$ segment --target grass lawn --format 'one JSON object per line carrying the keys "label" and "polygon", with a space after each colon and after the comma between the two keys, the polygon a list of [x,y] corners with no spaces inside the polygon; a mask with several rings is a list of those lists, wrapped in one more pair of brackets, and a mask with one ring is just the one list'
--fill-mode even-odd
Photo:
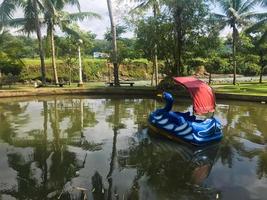
{"label": "grass lawn", "polygon": [[[240,83],[236,85],[226,84],[220,84],[212,85],[212,86],[216,93],[230,94],[247,95],[263,96],[267,96],[267,82],[266,82],[262,84],[254,83]],[[145,89],[151,89],[155,88],[150,86],[150,81],[135,81],[135,85],[133,87],[127,86],[122,86],[119,88],[127,88],[132,90]],[[111,89],[117,89],[114,87],[110,87],[105,84],[105,82],[90,82],[88,83],[84,83],[83,89],[98,88],[103,88],[107,87]],[[11,90],[27,90],[27,91],[31,90],[35,90],[35,88],[31,85],[14,85],[10,88],[7,86],[0,88],[0,91]],[[77,83],[73,83],[70,85],[65,85],[61,88],[57,86],[51,85],[41,88],[46,90],[59,88],[62,89],[77,89],[80,87],[77,87]]]}
{"label": "grass lawn", "polygon": [[212,85],[213,89],[214,87],[215,92],[228,94],[227,93],[231,94],[250,95],[263,96],[267,96],[267,84],[266,82],[261,84],[257,83],[240,83],[236,85],[225,84],[217,85]]}
{"label": "grass lawn", "polygon": [[[40,87],[43,89],[48,89],[46,90],[58,88],[63,89],[77,89],[82,88],[80,89],[100,88],[104,88],[109,86],[104,83],[106,82],[87,82],[85,83],[84,83],[83,87],[77,87],[77,83],[71,83],[71,85],[69,85],[67,84],[62,87],[57,86],[53,85],[49,85],[45,87]],[[123,88],[136,89],[143,89],[155,88],[150,86],[150,81],[134,81],[135,83],[133,87],[127,86],[122,86],[119,88]],[[6,86],[2,86],[4,87],[0,88],[0,91],[7,90],[30,90],[35,89],[33,85],[27,85],[17,84],[15,85],[10,86],[12,87]],[[111,86],[110,88],[112,88]],[[114,89],[116,89],[115,87]]]}

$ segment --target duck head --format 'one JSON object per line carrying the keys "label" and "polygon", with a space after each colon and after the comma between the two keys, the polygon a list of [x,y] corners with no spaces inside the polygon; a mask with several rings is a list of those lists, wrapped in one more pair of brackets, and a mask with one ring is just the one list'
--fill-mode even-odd
{"label": "duck head", "polygon": [[169,112],[172,108],[173,102],[174,100],[171,94],[167,92],[163,92],[162,95],[160,95],[166,102],[166,104],[164,108],[160,110],[163,112]]}
{"label": "duck head", "polygon": [[171,94],[167,92],[163,92],[162,97],[166,100],[164,101],[169,102],[173,103],[173,98]]}

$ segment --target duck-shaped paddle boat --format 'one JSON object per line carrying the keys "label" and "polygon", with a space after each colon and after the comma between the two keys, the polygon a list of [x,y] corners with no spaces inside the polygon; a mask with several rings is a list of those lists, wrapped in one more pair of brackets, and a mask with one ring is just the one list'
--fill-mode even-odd
{"label": "duck-shaped paddle boat", "polygon": [[[195,145],[200,146],[204,145],[221,140],[223,135],[220,122],[212,116],[212,117],[202,120],[197,119],[195,115],[191,115],[190,112],[175,112],[171,111],[174,99],[170,93],[163,92],[162,96],[166,103],[165,107],[161,109],[158,109],[150,114],[148,119],[150,130],[151,128],[153,132],[158,133],[170,139],[175,140],[181,141]],[[190,93],[193,98],[194,102],[193,106],[194,110],[194,113],[199,114],[207,113],[210,111],[214,112],[215,108],[215,104],[214,95],[211,88],[203,82],[193,77],[177,77],[173,79],[178,83],[183,84]]]}

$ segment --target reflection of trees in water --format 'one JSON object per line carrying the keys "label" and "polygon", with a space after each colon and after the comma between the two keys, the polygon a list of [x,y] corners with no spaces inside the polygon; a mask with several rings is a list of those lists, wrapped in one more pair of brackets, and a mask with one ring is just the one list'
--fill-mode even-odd
{"label": "reflection of trees in water", "polygon": [[140,131],[145,127],[147,126],[147,122],[148,114],[155,110],[157,107],[157,102],[156,100],[146,99],[138,99],[140,100],[135,100],[137,101],[133,104],[134,110],[135,125],[136,123],[138,126],[138,131]]}
{"label": "reflection of trees in water", "polygon": [[[267,150],[264,146],[266,145],[267,139],[267,130],[266,126],[267,122],[267,110],[266,106],[253,104],[248,103],[244,104],[241,103],[240,105],[235,105],[229,104],[225,110],[219,109],[216,111],[227,120],[226,126],[224,128],[224,136],[220,153],[220,157],[223,164],[226,164],[230,167],[232,167],[234,158],[236,153],[246,158],[251,159],[257,156],[258,160],[256,173],[260,179],[267,174]],[[245,142],[246,140],[254,144],[248,148]]]}
{"label": "reflection of trees in water", "polygon": [[122,123],[123,119],[127,119],[130,118],[131,114],[130,115],[129,107],[132,107],[131,101],[134,101],[130,99],[129,102],[126,103],[123,99],[110,99],[106,101],[105,107],[107,108],[111,108],[113,112],[109,115],[106,118],[106,122],[108,122],[113,128],[115,127],[119,129],[122,128],[126,128],[124,123],[123,122]]}
{"label": "reflection of trees in water", "polygon": [[[17,191],[6,191],[5,194],[10,194],[17,198],[28,198],[37,199],[48,195],[56,197],[60,194],[63,187],[75,176],[75,172],[84,167],[85,158],[80,158],[74,153],[69,151],[68,145],[74,146],[87,151],[94,151],[101,150],[103,144],[96,143],[86,140],[84,132],[87,127],[93,127],[98,123],[95,114],[90,107],[90,103],[79,99],[69,100],[62,100],[56,99],[52,101],[42,101],[43,128],[27,131],[28,137],[17,139],[19,129],[14,125],[27,124],[30,116],[27,112],[28,105],[22,103],[0,104],[0,125],[0,138],[5,142],[15,147],[8,153],[9,166],[18,172],[17,181],[19,186]],[[129,149],[118,149],[119,134],[121,129],[127,129],[127,120],[133,120],[138,126],[138,130],[142,130],[146,125],[147,115],[156,108],[155,101],[147,99],[129,99],[125,100],[113,99],[105,101],[105,107],[112,112],[106,119],[113,131],[112,144],[107,174],[101,174],[97,171],[91,178],[94,190],[92,194],[95,199],[111,199],[117,195],[115,179],[113,175],[117,162],[119,169],[137,169],[136,175],[132,182],[131,186],[125,194],[125,198],[132,199],[140,198],[144,184],[158,194],[158,199],[169,198],[175,199],[181,197],[208,199],[215,194],[212,188],[210,193],[201,183],[208,174],[212,166],[213,162],[189,159],[193,151],[186,149],[180,149],[175,145],[160,146],[165,142],[143,142],[129,141]],[[250,105],[231,105],[217,108],[217,114],[227,121],[224,127],[224,136],[218,156],[223,165],[233,167],[236,154],[246,158],[257,158],[257,174],[260,179],[267,176],[267,149],[263,147],[266,143],[266,108],[262,106],[254,107]],[[246,140],[259,145],[247,147]],[[64,193],[61,199],[72,197]],[[28,150],[22,154],[20,146]],[[137,133],[136,138],[143,137]],[[194,187],[197,183],[201,187]]]}
{"label": "reflection of trees in water", "polygon": [[13,125],[22,125],[26,123],[29,119],[29,115],[28,114],[24,114],[28,106],[28,102],[27,104],[21,104],[16,102],[12,103],[8,102],[9,103],[0,103],[0,139],[4,140],[6,142],[10,142],[12,137],[16,136],[15,135],[16,127]]}
{"label": "reflection of trees in water", "polygon": [[[145,180],[147,185],[151,188],[157,197],[157,199],[177,199],[185,197],[188,199],[194,198],[203,199],[208,199],[215,198],[216,192],[214,189],[202,187],[201,184],[208,175],[215,160],[218,148],[218,144],[204,149],[193,149],[187,146],[156,138],[146,139],[145,138],[138,142],[130,142],[130,146],[129,149],[121,150],[118,153],[118,157],[119,167],[124,168],[132,168],[137,170],[137,173],[132,185],[128,194],[128,199],[138,199],[141,191],[140,190],[139,180],[142,179],[143,185]],[[141,133],[140,137],[146,133]],[[200,186],[195,187],[196,184]]]}
{"label": "reflection of trees in water", "polygon": [[105,195],[106,191],[104,188],[104,186],[102,180],[102,176],[96,171],[94,175],[93,174],[92,179],[91,181],[94,189],[93,194],[93,196],[94,200],[103,200],[105,199]]}
{"label": "reflection of trees in water", "polygon": [[[112,146],[110,160],[108,173],[106,177],[108,183],[108,187],[109,188],[105,189],[102,183],[102,177],[97,171],[92,178],[92,183],[95,189],[93,193],[94,198],[99,200],[106,199],[111,200],[114,196],[119,199],[116,189],[113,185],[113,173],[115,168],[115,164],[117,161],[117,138],[119,134],[120,129],[127,128],[125,123],[122,121],[125,119],[134,118],[134,120],[139,121],[144,118],[144,110],[142,112],[144,100],[132,99],[123,100],[121,99],[111,99],[107,101],[105,108],[111,108],[113,112],[105,118],[108,123],[109,123],[112,128],[113,132]],[[138,112],[143,113],[142,115]],[[141,106],[141,111],[140,109]]]}
{"label": "reflection of trees in water", "polygon": [[108,186],[107,195],[107,199],[110,200],[111,200],[114,193],[116,194],[116,190],[114,189],[113,188],[113,177],[112,177],[115,165],[117,152],[117,137],[119,133],[119,129],[124,128],[126,128],[122,122],[122,119],[129,116],[129,114],[127,111],[127,106],[124,106],[124,104],[122,104],[122,100],[118,99],[111,99],[107,105],[108,106],[113,106],[114,109],[112,114],[108,116],[107,115],[106,121],[109,122],[112,127],[113,131],[113,135],[112,148],[110,161],[109,166],[109,170],[107,176]]}
{"label": "reflection of trees in water", "polygon": [[[1,116],[0,126],[5,125],[4,131],[7,131],[7,136],[0,134],[1,138],[10,144],[14,146],[13,150],[7,154],[10,168],[11,168],[17,171],[17,180],[18,190],[5,191],[5,194],[9,194],[19,199],[39,199],[47,196],[52,197],[59,194],[64,186],[69,181],[76,175],[76,171],[84,167],[85,157],[84,160],[79,159],[75,153],[68,151],[67,145],[69,144],[84,148],[84,145],[87,150],[91,149],[96,150],[101,150],[101,144],[96,144],[92,142],[84,141],[83,144],[80,142],[76,142],[77,138],[72,139],[69,134],[65,139],[62,135],[61,122],[70,116],[62,114],[62,102],[58,102],[55,97],[54,103],[49,103],[43,100],[43,109],[41,114],[43,115],[43,129],[39,130],[32,130],[28,132],[29,137],[16,139],[16,135],[20,133],[13,127],[11,119],[14,120],[14,116],[21,115],[26,111],[26,108],[21,109],[17,104],[12,109],[11,117],[7,118],[5,115]],[[74,117],[75,120],[71,121],[74,125],[71,127],[78,127],[79,133],[77,134],[81,134],[84,125],[95,124],[96,122],[93,114],[89,123],[88,119],[83,120],[84,116],[80,116],[79,120]],[[93,112],[87,111],[88,109],[83,109],[83,105],[80,100],[80,114],[85,114],[85,118]],[[48,139],[48,128],[52,133],[52,141]],[[19,147],[28,147],[26,151],[21,152]],[[72,113],[77,115],[77,111]]]}
{"label": "reflection of trees in water", "polygon": [[217,113],[223,115],[226,120],[226,125],[223,130],[224,136],[221,147],[220,156],[222,163],[222,164],[226,165],[226,164],[231,168],[233,164],[234,155],[234,151],[237,149],[239,152],[242,148],[243,150],[243,145],[237,137],[238,135],[238,131],[237,133],[234,127],[235,127],[239,116],[235,114],[238,112],[238,107],[228,105],[224,110],[217,109]]}
{"label": "reflection of trees in water", "polygon": [[70,122],[69,125],[65,131],[69,135],[80,133],[84,127],[94,127],[98,122],[95,116],[95,112],[91,111],[91,108],[89,103],[85,104],[83,99],[78,99],[80,100],[73,100],[69,103],[62,102],[61,104],[65,103],[62,111],[61,114],[63,118],[68,117]]}

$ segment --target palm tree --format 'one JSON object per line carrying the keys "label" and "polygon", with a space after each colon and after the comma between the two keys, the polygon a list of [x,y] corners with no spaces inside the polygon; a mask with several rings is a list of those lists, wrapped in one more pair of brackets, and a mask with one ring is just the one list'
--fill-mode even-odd
{"label": "palm tree", "polygon": [[117,47],[116,30],[116,26],[114,21],[112,7],[111,0],[107,0],[107,4],[108,8],[110,21],[111,25],[112,41],[113,50],[112,57],[113,64],[114,68],[114,84],[115,86],[119,86],[119,76],[118,67],[119,69],[118,62],[118,52]]}
{"label": "palm tree", "polygon": [[[50,38],[51,48],[52,65],[54,73],[54,78],[55,84],[59,84],[57,73],[55,49],[54,32],[55,26],[59,26],[63,31],[70,31],[69,25],[72,23],[70,22],[82,20],[85,18],[92,17],[96,17],[100,18],[101,17],[97,14],[92,12],[86,12],[70,13],[63,11],[64,6],[68,4],[77,6],[80,12],[80,9],[79,0],[42,0],[46,3],[44,3],[45,17],[45,21],[47,25],[47,32]],[[72,32],[76,32],[73,29]]]}
{"label": "palm tree", "polygon": [[[5,26],[11,26],[22,27],[21,31],[28,33],[36,32],[38,40],[39,49],[39,53],[41,64],[41,72],[42,84],[45,85],[46,83],[45,63],[44,60],[44,52],[42,43],[42,39],[40,21],[39,14],[41,9],[40,6],[42,5],[40,0],[29,0],[25,1],[19,0],[4,0],[0,5],[0,31]],[[24,12],[24,18],[19,18],[13,19],[13,13],[17,7],[22,7]]]}
{"label": "palm tree", "polygon": [[[260,57],[260,63],[261,67],[259,83],[262,83],[263,70],[267,64],[266,61],[266,59],[264,59],[265,53],[267,49],[267,13],[262,13],[258,22],[254,24],[245,30],[246,33],[251,34],[249,33],[254,33],[255,37],[251,36],[254,42],[255,50]],[[266,2],[266,7],[267,5],[267,0]]]}
{"label": "palm tree", "polygon": [[221,24],[221,28],[223,28],[227,26],[230,26],[232,30],[232,47],[233,69],[233,84],[236,84],[236,50],[238,37],[239,33],[239,29],[244,27],[245,26],[249,25],[252,19],[255,18],[261,14],[254,12],[255,6],[263,3],[263,1],[261,0],[216,0],[223,13],[213,13],[214,18],[218,20],[219,20]]}
{"label": "palm tree", "polygon": [[[157,35],[157,25],[156,21],[160,11],[160,6],[159,0],[133,0],[139,3],[139,5],[133,9],[149,10],[152,6],[153,11],[153,15],[155,22],[155,35]],[[158,51],[157,42],[155,41],[154,49],[153,64],[153,74],[155,74],[155,79],[156,87],[158,84],[158,80],[159,82],[158,75],[158,57],[157,59]],[[155,36],[154,38],[156,38]]]}

